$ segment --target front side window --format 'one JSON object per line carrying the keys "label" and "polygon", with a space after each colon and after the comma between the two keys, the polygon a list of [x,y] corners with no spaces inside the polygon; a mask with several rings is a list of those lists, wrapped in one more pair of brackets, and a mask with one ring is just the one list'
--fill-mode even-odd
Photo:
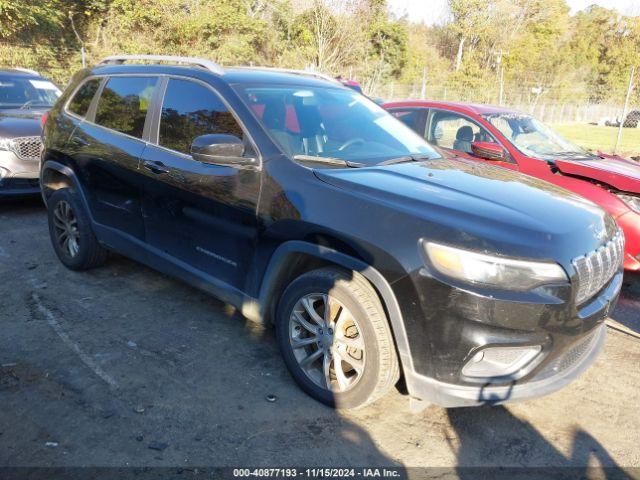
{"label": "front side window", "polygon": [[108,81],[103,90],[97,106],[95,123],[110,129],[138,138],[142,138],[146,116],[157,80],[155,77],[112,77]]}
{"label": "front side window", "polygon": [[36,77],[30,77],[1,75],[0,78],[0,109],[45,108],[52,107],[62,92],[51,81]]}
{"label": "front side window", "polygon": [[435,111],[431,120],[429,129],[427,133],[427,140],[434,145],[463,152],[469,154],[473,155],[471,144],[476,141],[489,142],[495,142],[492,136],[483,128],[476,123],[458,114],[445,111]]}
{"label": "front side window", "polygon": [[566,140],[562,136],[533,117],[529,115],[518,113],[505,112],[501,113],[484,115],[484,118],[497,128],[519,151],[526,155],[534,157],[541,157],[545,160],[551,160],[555,158],[567,156],[575,156],[582,157],[591,155],[583,149]]}
{"label": "front side window", "polygon": [[95,78],[84,83],[78,90],[69,103],[68,110],[73,113],[82,117],[86,115],[93,98],[99,87],[101,79]]}
{"label": "front side window", "polygon": [[244,135],[242,129],[225,105],[213,91],[202,85],[188,80],[170,79],[164,96],[159,129],[159,145],[189,155],[192,141],[199,136],[207,134],[228,134],[243,139]]}
{"label": "front side window", "polygon": [[331,158],[367,165],[371,165],[404,156],[417,156],[429,158],[439,158],[438,154],[418,135],[383,109],[368,99],[352,90],[337,88],[298,86],[238,86],[238,93],[276,143],[291,157],[308,156]]}
{"label": "front side window", "polygon": [[412,109],[398,109],[390,110],[391,114],[406,125],[415,131],[418,132],[420,128],[420,122],[422,111],[413,107]]}

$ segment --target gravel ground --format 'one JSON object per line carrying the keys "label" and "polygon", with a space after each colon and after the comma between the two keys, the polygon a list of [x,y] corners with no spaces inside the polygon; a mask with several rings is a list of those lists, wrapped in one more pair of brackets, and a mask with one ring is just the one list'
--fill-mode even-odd
{"label": "gravel ground", "polygon": [[[336,412],[313,401],[294,385],[278,354],[272,331],[250,324],[228,306],[192,288],[124,258],[113,256],[105,267],[82,273],[69,272],[58,262],[49,243],[45,212],[39,201],[0,204],[0,429],[0,466],[193,466],[300,465],[432,467],[498,466],[611,466],[609,473],[638,474],[640,465],[640,340],[632,335],[610,330],[604,352],[588,372],[564,390],[545,398],[505,406],[446,410],[432,405],[420,414],[409,413],[407,398],[395,391],[372,406],[355,412]],[[627,279],[614,319],[632,334],[640,335],[640,276]],[[266,395],[276,395],[276,402],[266,401]]]}

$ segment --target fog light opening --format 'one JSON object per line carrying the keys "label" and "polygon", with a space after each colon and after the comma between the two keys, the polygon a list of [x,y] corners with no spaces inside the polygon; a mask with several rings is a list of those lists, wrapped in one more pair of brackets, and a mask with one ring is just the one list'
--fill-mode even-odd
{"label": "fog light opening", "polygon": [[488,347],[475,353],[471,359],[465,364],[462,370],[462,375],[473,378],[486,378],[510,376],[515,374],[528,364],[540,353],[542,349],[540,345],[533,346],[513,347]]}

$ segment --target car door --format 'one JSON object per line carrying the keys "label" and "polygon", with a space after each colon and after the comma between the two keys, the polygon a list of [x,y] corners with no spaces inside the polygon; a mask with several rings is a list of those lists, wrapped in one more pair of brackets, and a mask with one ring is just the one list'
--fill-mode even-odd
{"label": "car door", "polygon": [[[498,142],[490,132],[476,121],[465,115],[455,112],[439,109],[431,108],[426,123],[425,138],[429,143],[463,157],[516,170],[518,169],[517,163],[510,157],[506,148]],[[473,142],[488,142],[497,144],[503,147],[505,155],[504,160],[490,160],[477,156],[472,149]]]}
{"label": "car door", "polygon": [[217,93],[209,86],[191,79],[171,77],[164,79],[162,101],[157,114],[157,130],[150,133],[151,142],[142,154],[142,170],[146,178],[144,191],[143,206],[147,242],[160,255],[189,269],[195,269],[237,288],[242,288],[253,255],[257,221],[256,215],[260,186],[260,168],[235,165],[217,165],[194,160],[190,153],[191,143],[196,137],[207,134],[230,134],[245,140],[245,156],[254,157],[258,154],[248,136]]}
{"label": "car door", "polygon": [[[86,196],[92,216],[98,227],[108,227],[107,234],[123,234],[140,240],[144,239],[144,225],[141,206],[141,192],[143,178],[140,174],[139,163],[145,144],[143,139],[149,104],[159,77],[153,76],[115,76],[103,78],[101,87],[91,105],[84,121],[79,124],[68,141],[81,181],[85,187]],[[104,237],[108,241],[114,237]]]}

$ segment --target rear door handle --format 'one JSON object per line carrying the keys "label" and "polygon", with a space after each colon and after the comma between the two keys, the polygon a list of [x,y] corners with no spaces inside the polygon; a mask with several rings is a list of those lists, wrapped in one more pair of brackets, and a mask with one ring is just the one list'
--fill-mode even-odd
{"label": "rear door handle", "polygon": [[144,161],[143,163],[143,167],[153,173],[158,174],[164,174],[169,173],[169,169],[161,162],[157,161]]}

